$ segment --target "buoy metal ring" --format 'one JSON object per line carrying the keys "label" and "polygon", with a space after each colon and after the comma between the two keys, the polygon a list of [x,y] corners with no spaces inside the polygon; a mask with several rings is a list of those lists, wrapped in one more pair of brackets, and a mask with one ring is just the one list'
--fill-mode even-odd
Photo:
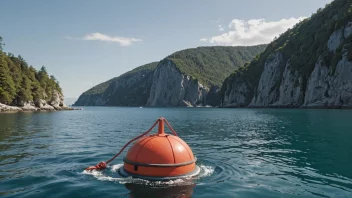
{"label": "buoy metal ring", "polygon": [[128,157],[124,157],[123,161],[128,164],[132,165],[148,167],[176,167],[183,166],[195,163],[197,160],[197,158],[195,157],[193,158],[195,159],[187,162],[186,162],[174,164],[150,164],[146,163],[134,162],[128,159],[126,158]]}
{"label": "buoy metal ring", "polygon": [[182,175],[166,177],[158,177],[148,176],[144,176],[137,174],[130,173],[125,170],[123,166],[118,169],[118,172],[121,176],[126,177],[131,177],[143,179],[147,180],[158,181],[173,180],[177,179],[181,179],[193,177],[199,174],[200,172],[200,167],[196,165],[194,170],[193,171]]}

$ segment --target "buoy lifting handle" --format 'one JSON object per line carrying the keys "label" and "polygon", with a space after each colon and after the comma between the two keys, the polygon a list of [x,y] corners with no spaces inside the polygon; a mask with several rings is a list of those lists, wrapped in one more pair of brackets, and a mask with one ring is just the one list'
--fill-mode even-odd
{"label": "buoy lifting handle", "polygon": [[159,123],[158,129],[158,133],[156,134],[160,135],[164,135],[165,134],[165,130],[164,123],[166,123],[166,124],[171,131],[175,136],[179,136],[178,135],[176,132],[171,126],[165,118],[161,117],[158,120],[158,125]]}
{"label": "buoy lifting handle", "polygon": [[159,123],[158,128],[158,134],[160,135],[165,133],[164,130],[164,123],[165,119],[162,117],[161,116],[158,120],[158,125]]}

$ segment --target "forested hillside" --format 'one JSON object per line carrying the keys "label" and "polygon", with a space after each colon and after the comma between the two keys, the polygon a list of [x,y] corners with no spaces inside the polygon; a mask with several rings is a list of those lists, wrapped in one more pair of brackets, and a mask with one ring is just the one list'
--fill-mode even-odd
{"label": "forested hillside", "polygon": [[[2,39],[0,36],[0,103],[8,105],[19,106],[23,106],[29,104],[34,105],[38,107],[46,106],[45,102],[46,103],[51,103],[56,100],[62,100],[59,98],[57,98],[62,96],[62,91],[60,87],[59,83],[53,75],[49,75],[45,67],[43,65],[38,72],[33,66],[28,65],[28,64],[20,55],[16,57],[13,54],[4,52]],[[62,102],[60,101],[61,104],[52,104],[58,107],[64,106]]]}
{"label": "forested hillside", "polygon": [[200,47],[187,49],[176,52],[166,58],[166,59],[171,60],[182,73],[191,76],[200,81],[203,85],[210,86],[221,86],[225,78],[237,68],[252,60],[255,56],[264,51],[267,45],[259,45],[255,46],[234,46],[236,47],[228,46]]}

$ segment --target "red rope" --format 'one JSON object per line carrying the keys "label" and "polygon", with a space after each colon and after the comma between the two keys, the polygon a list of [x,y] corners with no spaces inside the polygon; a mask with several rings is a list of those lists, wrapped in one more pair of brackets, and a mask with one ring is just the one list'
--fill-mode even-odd
{"label": "red rope", "polygon": [[179,136],[178,135],[175,130],[174,130],[166,119],[164,119],[165,122],[169,128],[175,136]]}
{"label": "red rope", "polygon": [[96,169],[101,170],[106,168],[108,163],[109,163],[114,160],[117,156],[119,156],[128,145],[134,141],[142,137],[147,134],[155,127],[159,120],[157,120],[151,128],[142,134],[134,138],[127,143],[122,148],[116,155],[106,162],[101,162],[95,166],[91,166],[85,169],[85,170],[90,171]]}
{"label": "red rope", "polygon": [[109,163],[112,161],[122,153],[123,151],[129,144],[142,137],[149,133],[158,123],[164,121],[175,136],[178,136],[176,132],[171,126],[166,119],[162,118],[160,119],[159,119],[154,123],[152,127],[145,132],[138,136],[134,138],[124,145],[120,151],[113,157],[109,160],[105,162],[101,162],[99,163],[95,166],[91,166],[85,169],[85,170],[89,171],[97,169],[97,170],[101,170],[106,168],[108,163]]}

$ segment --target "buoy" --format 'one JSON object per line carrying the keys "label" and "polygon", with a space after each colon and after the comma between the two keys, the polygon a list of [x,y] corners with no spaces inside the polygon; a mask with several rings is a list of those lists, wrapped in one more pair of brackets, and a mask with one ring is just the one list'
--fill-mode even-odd
{"label": "buoy", "polygon": [[[138,141],[131,146],[123,160],[125,164],[117,171],[124,177],[130,176],[150,180],[171,180],[175,179],[195,176],[200,172],[200,168],[196,164],[197,160],[189,146],[180,138],[170,125],[167,120],[161,117],[155,123],[150,129],[141,135],[133,139],[124,146],[113,158],[106,162],[102,162],[95,166],[93,166],[88,168],[85,170],[102,169],[106,168],[106,164],[110,162],[118,156],[128,144],[138,139]],[[154,135],[144,136],[151,131],[158,123],[158,132]],[[164,130],[164,122],[173,133],[173,135],[166,134]]]}

